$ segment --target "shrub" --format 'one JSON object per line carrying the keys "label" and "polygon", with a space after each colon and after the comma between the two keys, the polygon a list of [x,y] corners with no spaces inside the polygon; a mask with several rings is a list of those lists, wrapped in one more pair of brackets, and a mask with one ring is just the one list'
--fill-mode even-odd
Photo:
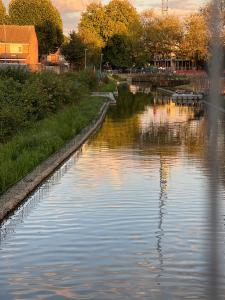
{"label": "shrub", "polygon": [[6,79],[11,78],[21,83],[23,83],[29,78],[31,74],[28,70],[27,68],[23,67],[16,67],[8,66],[10,67],[5,66],[7,67],[1,67],[0,70],[0,78]]}
{"label": "shrub", "polygon": [[65,106],[69,104],[75,104],[79,102],[81,98],[97,85],[97,80],[93,73],[88,72],[74,73],[68,73],[59,75],[52,72],[30,73],[18,68],[10,68],[6,69],[0,70],[0,105],[1,109],[0,116],[0,141],[4,141],[4,139],[21,129],[29,125],[33,122],[40,120],[60,110]]}

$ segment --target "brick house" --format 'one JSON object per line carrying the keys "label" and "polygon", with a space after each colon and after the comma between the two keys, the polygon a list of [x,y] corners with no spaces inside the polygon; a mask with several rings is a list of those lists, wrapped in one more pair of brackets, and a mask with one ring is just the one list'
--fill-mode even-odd
{"label": "brick house", "polygon": [[5,25],[0,25],[0,64],[12,63],[17,64],[27,65],[29,69],[34,70],[38,70],[38,42],[37,37],[34,26]]}

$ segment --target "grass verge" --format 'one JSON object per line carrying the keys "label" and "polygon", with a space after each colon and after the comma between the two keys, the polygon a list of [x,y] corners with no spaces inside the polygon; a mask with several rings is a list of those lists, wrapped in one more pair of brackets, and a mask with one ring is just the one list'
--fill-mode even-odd
{"label": "grass verge", "polygon": [[112,80],[108,81],[110,82],[104,83],[99,87],[99,92],[114,92],[116,90],[117,86],[116,82]]}
{"label": "grass verge", "polygon": [[62,147],[62,146],[76,135],[80,133],[82,129],[86,127],[90,122],[96,118],[105,99],[100,97],[87,97],[78,104],[73,104],[68,106],[61,111],[40,121],[33,123],[29,129],[25,129],[18,133],[6,143],[0,145],[0,194],[4,193],[8,188],[20,180],[42,162]]}

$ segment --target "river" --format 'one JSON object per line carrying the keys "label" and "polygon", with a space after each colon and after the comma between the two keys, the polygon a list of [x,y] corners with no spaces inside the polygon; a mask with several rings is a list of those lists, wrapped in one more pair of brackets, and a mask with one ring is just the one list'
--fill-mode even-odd
{"label": "river", "polygon": [[[36,190],[18,210],[0,226],[0,299],[39,299],[119,300],[156,299],[206,299],[208,291],[209,269],[209,206],[207,195],[209,173],[205,150],[207,141],[206,118],[200,109],[176,106],[160,95],[132,94],[124,88],[121,92],[118,101],[118,105],[111,108],[101,129],[75,154],[40,187]],[[221,200],[220,215],[219,249],[221,253],[219,287],[220,298],[225,299],[225,272],[224,268],[225,232],[224,224],[225,206]],[[219,152],[221,163],[220,190],[220,199],[224,199],[225,184],[224,167],[225,132],[223,118],[220,122]]]}

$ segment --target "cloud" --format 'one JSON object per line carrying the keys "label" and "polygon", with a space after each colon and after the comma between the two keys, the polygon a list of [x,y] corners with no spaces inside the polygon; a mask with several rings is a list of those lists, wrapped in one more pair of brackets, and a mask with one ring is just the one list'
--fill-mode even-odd
{"label": "cloud", "polygon": [[62,12],[67,13],[67,12],[71,13],[72,12],[76,12],[84,10],[87,6],[88,5],[92,2],[94,1],[90,0],[53,0],[54,5]]}

